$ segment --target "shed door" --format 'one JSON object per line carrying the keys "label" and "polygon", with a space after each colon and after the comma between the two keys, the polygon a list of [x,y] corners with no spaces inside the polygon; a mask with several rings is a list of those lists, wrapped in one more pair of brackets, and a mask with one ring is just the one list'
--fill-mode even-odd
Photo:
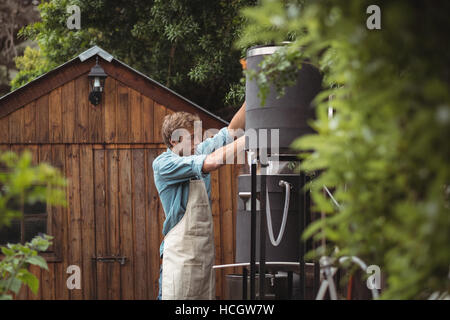
{"label": "shed door", "polygon": [[153,178],[152,165],[153,160],[163,150],[152,148],[134,148],[110,149],[102,147],[94,150],[95,208],[95,224],[96,244],[95,255],[92,259],[96,286],[96,299],[155,299],[157,295],[159,271],[159,247],[161,240],[161,231],[163,215]]}

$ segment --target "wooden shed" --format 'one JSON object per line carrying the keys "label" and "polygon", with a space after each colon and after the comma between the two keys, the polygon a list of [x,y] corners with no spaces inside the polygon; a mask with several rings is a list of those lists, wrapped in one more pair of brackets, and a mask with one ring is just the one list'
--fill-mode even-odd
{"label": "wooden shed", "polygon": [[[23,287],[17,298],[22,299],[155,299],[157,294],[160,261],[158,249],[163,238],[161,233],[164,214],[154,183],[152,161],[165,149],[160,132],[163,116],[178,111],[197,113],[202,120],[204,129],[225,127],[227,122],[116,59],[96,46],[18,89],[0,98],[0,150],[31,151],[34,163],[47,162],[60,168],[68,179],[67,196],[68,206],[64,208],[48,207],[42,213],[45,222],[43,231],[55,237],[53,246],[44,255],[49,263],[49,271],[31,268],[40,280],[38,296]],[[234,263],[236,195],[237,167],[227,165],[211,174],[212,190],[212,206],[215,234],[216,264]],[[88,75],[97,58],[107,75],[102,102],[95,107],[88,101],[89,89]],[[81,273],[81,289],[68,289],[66,282],[71,273],[66,273],[71,265],[79,266]],[[217,271],[217,299],[224,297],[224,270]],[[39,227],[19,232],[30,233]],[[25,226],[34,225],[31,219]]]}

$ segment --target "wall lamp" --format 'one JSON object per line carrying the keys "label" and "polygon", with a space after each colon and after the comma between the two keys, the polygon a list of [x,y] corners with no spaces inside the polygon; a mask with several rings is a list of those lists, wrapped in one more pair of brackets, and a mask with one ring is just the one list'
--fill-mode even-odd
{"label": "wall lamp", "polygon": [[95,106],[101,103],[102,93],[104,88],[105,80],[107,77],[107,75],[103,69],[98,63],[98,55],[96,61],[96,66],[92,67],[89,74],[88,73],[90,91],[89,96],[89,101]]}

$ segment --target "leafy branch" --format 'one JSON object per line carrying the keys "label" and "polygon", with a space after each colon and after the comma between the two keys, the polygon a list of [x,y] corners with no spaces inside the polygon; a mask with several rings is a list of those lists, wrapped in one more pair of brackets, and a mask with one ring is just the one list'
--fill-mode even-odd
{"label": "leafy branch", "polygon": [[0,248],[5,257],[0,262],[0,300],[9,300],[13,297],[11,293],[18,294],[23,284],[27,285],[35,295],[39,287],[39,280],[28,269],[30,265],[34,265],[46,270],[48,270],[47,264],[44,258],[38,255],[38,252],[46,251],[52,242],[50,241],[53,237],[46,235],[34,237],[32,241],[24,244],[9,244]]}
{"label": "leafy branch", "polygon": [[[41,163],[33,166],[31,154],[28,150],[19,155],[13,152],[0,153],[0,229],[4,226],[9,226],[14,218],[24,220],[24,205],[31,205],[37,202],[44,202],[48,205],[66,205],[65,192],[66,181],[59,170],[46,163]],[[49,235],[35,236],[30,242],[14,244],[9,243],[5,246],[1,247],[1,251],[4,256],[0,263],[0,299],[12,299],[13,295],[18,293],[23,284],[27,285],[35,295],[39,287],[39,281],[28,269],[31,264],[47,270],[47,264],[44,258],[37,254],[47,250],[52,243]],[[24,231],[21,227],[22,240]]]}

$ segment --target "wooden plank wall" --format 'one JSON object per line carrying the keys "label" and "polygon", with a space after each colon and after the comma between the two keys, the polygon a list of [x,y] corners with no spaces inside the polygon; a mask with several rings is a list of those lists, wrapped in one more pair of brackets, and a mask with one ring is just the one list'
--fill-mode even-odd
{"label": "wooden plank wall", "polygon": [[[19,299],[155,299],[157,294],[160,262],[159,255],[159,246],[163,238],[161,233],[164,215],[154,183],[151,165],[155,157],[165,150],[156,148],[138,149],[105,149],[100,145],[57,144],[51,145],[9,145],[1,144],[0,151],[11,150],[17,152],[28,150],[32,152],[34,162],[48,162],[61,168],[68,179],[67,198],[68,208],[52,208],[49,212],[48,227],[61,247],[61,261],[49,262],[49,271],[32,268],[33,272],[40,280],[40,289],[37,296],[27,290],[22,290]],[[235,254],[234,231],[236,202],[229,191],[236,188],[231,172],[236,170],[233,166],[227,165],[211,174],[212,206],[215,236],[216,264],[233,263]],[[69,276],[66,272],[68,265],[79,265],[82,273],[82,290],[67,290],[66,281]],[[127,257],[131,262],[121,266],[117,263],[92,263],[92,256],[120,255]],[[225,293],[225,274],[242,271],[232,268],[225,271],[219,269],[216,274],[217,298],[221,299]],[[228,197],[223,197],[219,190],[227,190]]]}
{"label": "wooden plank wall", "polygon": [[[104,99],[100,106],[94,107],[87,101],[88,83],[85,74],[0,119],[0,150],[10,150],[20,152],[26,149],[31,151],[35,163],[48,162],[61,169],[69,181],[66,194],[68,203],[68,208],[49,208],[48,228],[55,237],[53,260],[49,258],[49,271],[32,268],[33,273],[40,279],[40,287],[37,296],[23,287],[17,299],[155,299],[157,294],[160,262],[159,247],[163,238],[161,231],[165,216],[153,180],[152,163],[156,156],[167,149],[162,142],[160,127],[164,116],[173,111],[132,89],[111,77],[107,79]],[[227,165],[211,174],[211,186],[212,206],[215,234],[216,264],[234,263],[235,247],[235,222],[238,167]],[[67,290],[67,267],[74,264],[80,266],[82,274],[82,290]],[[217,299],[223,298],[225,293],[225,274],[240,271],[234,268],[216,271]],[[121,254],[131,260],[122,266],[118,263],[94,263],[91,257]]]}
{"label": "wooden plank wall", "polygon": [[97,106],[91,105],[88,100],[89,85],[87,75],[82,75],[19,109],[0,119],[0,143],[139,143],[163,143],[160,129],[164,115],[173,111],[133,89],[110,77],[106,78],[104,100]]}

